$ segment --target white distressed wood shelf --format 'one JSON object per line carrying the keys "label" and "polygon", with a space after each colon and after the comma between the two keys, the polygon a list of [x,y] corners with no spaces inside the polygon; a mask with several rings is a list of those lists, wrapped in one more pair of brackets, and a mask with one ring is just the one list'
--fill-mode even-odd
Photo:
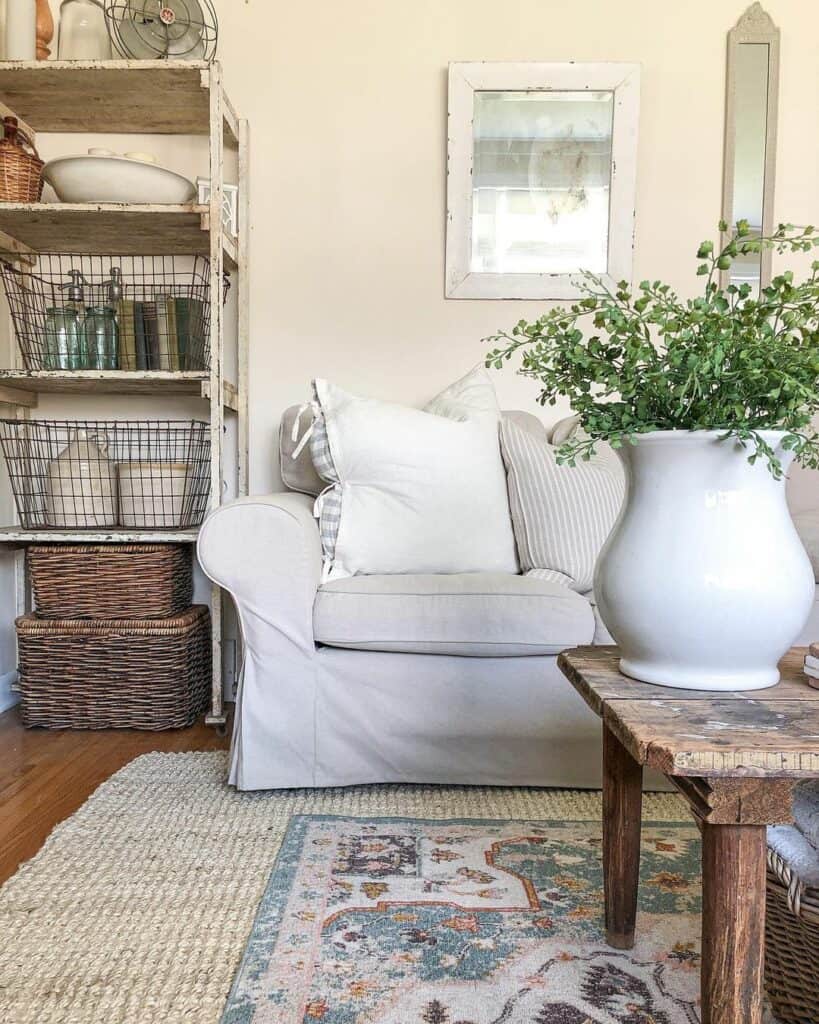
{"label": "white distressed wood shelf", "polygon": [[197,543],[198,529],[159,530],[155,529],[135,530],[119,529],[115,527],[106,530],[60,529],[28,529],[18,526],[0,527],[0,544],[23,546],[34,543],[85,543],[94,544],[107,543],[118,544],[141,543]]}
{"label": "white distressed wood shelf", "polygon": [[[182,134],[208,135],[212,129],[209,96],[211,66],[203,62],[162,60],[150,61],[114,60],[110,61],[0,61],[0,97],[18,118],[37,132],[94,133]],[[225,96],[223,115],[225,141],[230,145],[239,145],[238,118]]]}
{"label": "white distressed wood shelf", "polygon": [[[99,370],[70,371],[18,370],[0,370],[0,401],[31,408],[36,407],[38,394],[112,394],[135,395],[191,395],[210,400],[210,371],[121,371]],[[228,409],[238,412],[238,391],[234,384],[223,381],[223,406]]]}
{"label": "white distressed wood shelf", "polygon": [[[212,297],[210,331],[211,366],[207,373],[156,371],[28,371],[17,368],[0,371],[0,401],[11,404],[20,416],[29,416],[43,394],[194,395],[208,401],[211,450],[210,509],[220,506],[226,493],[224,478],[225,412],[237,413],[237,494],[248,494],[248,339],[249,325],[248,224],[249,124],[239,119],[223,87],[220,63],[117,60],[113,61],[35,62],[0,61],[0,116],[12,115],[35,139],[38,132],[206,135],[211,189],[208,203],[172,206],[93,203],[0,204],[0,256],[36,268],[39,252],[127,255],[208,255],[210,265],[209,286]],[[194,543],[199,531],[39,530],[8,527],[0,529],[0,543],[17,548],[17,612],[26,611],[28,594],[22,548],[31,543]],[[225,269],[237,276],[237,383],[225,381],[224,309],[219,299]],[[222,689],[222,595],[215,585],[212,591],[213,678],[209,723],[225,724]],[[239,191],[239,238],[227,234],[222,222],[225,147],[236,150]]]}
{"label": "white distressed wood shelf", "polygon": [[[143,255],[210,255],[209,207],[196,204],[170,205],[135,205],[111,203],[88,204],[56,203],[0,203],[0,250],[14,255],[44,252],[68,252],[92,254]],[[223,248],[225,268],[232,271],[237,269],[236,246],[232,238],[223,233]]]}

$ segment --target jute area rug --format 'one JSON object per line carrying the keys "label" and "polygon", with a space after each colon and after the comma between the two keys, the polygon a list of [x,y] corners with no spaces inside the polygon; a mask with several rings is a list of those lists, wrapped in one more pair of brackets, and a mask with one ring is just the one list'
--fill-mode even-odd
{"label": "jute area rug", "polygon": [[[339,891],[348,896],[346,885],[362,886],[382,843],[350,845],[349,836],[370,838],[384,831],[369,819],[394,819],[388,830],[395,878],[379,877],[369,894],[383,896],[382,885],[409,885],[409,848],[421,849],[425,837],[443,852],[428,863],[448,866],[447,850],[472,853],[462,862],[473,875],[441,869],[438,881],[452,876],[477,904],[496,902],[532,916],[515,924],[553,938],[555,920],[575,909],[574,923],[583,931],[594,914],[575,901],[534,912],[527,883],[507,891],[513,873],[525,878],[529,869],[500,873],[471,864],[496,823],[529,823],[525,829],[505,825],[504,840],[524,837],[529,846],[511,843],[503,855],[531,861],[531,845],[550,837],[548,822],[578,822],[565,837],[563,874],[572,877],[578,842],[592,850],[599,841],[600,793],[495,788],[383,786],[333,790],[238,794],[227,786],[225,753],[145,754],[105,783],[75,815],[56,828],[41,852],[0,889],[0,1022],[8,1024],[217,1024],[225,1013],[241,1018],[291,1022],[285,1007],[270,1013],[265,991],[249,995],[254,975],[245,956],[230,1007],[225,1007],[247,945],[250,958],[260,950],[248,941],[261,898],[267,892],[253,938],[269,944],[279,935],[264,912],[277,906],[276,890],[292,885],[293,873],[280,868],[307,870],[318,865],[291,858],[270,875],[284,837],[301,850],[308,829],[312,849],[321,853],[336,838],[347,836],[347,873]],[[651,841],[662,846],[675,842],[662,823],[682,828],[688,817],[681,801],[671,794],[647,795],[644,808]],[[447,1000],[455,1009],[459,993],[443,989],[421,993],[416,1020],[459,1020],[449,1014]],[[487,942],[471,912],[454,911],[438,922],[449,941],[465,937]],[[395,920],[392,907],[389,920],[414,953],[435,951],[419,920]],[[667,904],[683,884],[670,869],[656,884]],[[310,898],[302,884],[292,921],[310,925]],[[329,1024],[333,1017],[308,995],[302,1010]],[[565,968],[566,941],[553,949],[558,973]],[[372,902],[364,889],[356,894],[356,911]],[[598,891],[598,877],[576,883]],[[451,821],[443,830],[435,828],[435,820]],[[352,988],[370,998],[373,988]],[[280,976],[270,985],[287,989]],[[453,964],[435,954],[435,964]],[[543,965],[532,963],[532,977]]]}

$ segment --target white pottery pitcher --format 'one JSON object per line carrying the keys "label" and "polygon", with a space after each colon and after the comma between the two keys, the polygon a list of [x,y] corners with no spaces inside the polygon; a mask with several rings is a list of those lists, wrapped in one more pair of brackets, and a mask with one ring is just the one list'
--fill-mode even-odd
{"label": "white pottery pitcher", "polygon": [[[621,671],[638,680],[682,688],[719,691],[761,689],[775,684],[779,678],[777,663],[803,629],[816,595],[812,566],[792,522],[786,500],[784,479],[776,480],[761,456],[753,466],[747,460],[751,451],[720,431],[668,431],[637,435],[619,451],[627,472],[628,488],[626,503],[597,563],[594,588],[601,616],[621,649]],[[761,431],[786,470],[794,454],[781,448],[783,432]]]}
{"label": "white pottery pitcher", "polygon": [[46,511],[47,525],[59,528],[89,528],[114,526],[118,523],[116,473],[114,464],[107,456],[107,443],[104,438],[89,437],[83,430],[77,430],[74,438],[48,466],[46,485]]}

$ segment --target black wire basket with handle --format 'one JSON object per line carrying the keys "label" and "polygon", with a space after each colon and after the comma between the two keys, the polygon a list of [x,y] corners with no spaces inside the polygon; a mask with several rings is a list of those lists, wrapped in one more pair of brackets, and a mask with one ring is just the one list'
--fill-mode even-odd
{"label": "black wire basket with handle", "polygon": [[[211,320],[210,261],[202,256],[99,255],[40,253],[36,268],[23,268],[0,259],[0,270],[24,366],[28,370],[76,371],[85,370],[207,372],[210,367],[210,324]],[[226,300],[230,278],[225,274],[222,301]]]}
{"label": "black wire basket with handle", "polygon": [[206,512],[210,493],[210,425],[201,421],[0,420],[0,440],[21,524],[26,529],[61,530],[107,530],[117,531],[186,529],[200,526]]}

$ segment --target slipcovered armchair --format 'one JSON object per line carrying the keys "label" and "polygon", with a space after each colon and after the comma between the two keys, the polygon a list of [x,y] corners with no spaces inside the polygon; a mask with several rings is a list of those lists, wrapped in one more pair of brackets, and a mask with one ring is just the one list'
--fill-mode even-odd
{"label": "slipcovered armchair", "polygon": [[467,574],[456,576],[357,577],[321,586],[321,543],[309,496],[290,493],[238,500],[215,511],[202,527],[198,551],[205,574],[233,595],[244,639],[244,661],[237,699],[229,781],[241,790],[394,782],[599,786],[599,724],[557,669],[556,654],[563,649],[603,638],[590,601],[559,584],[508,574]]}

